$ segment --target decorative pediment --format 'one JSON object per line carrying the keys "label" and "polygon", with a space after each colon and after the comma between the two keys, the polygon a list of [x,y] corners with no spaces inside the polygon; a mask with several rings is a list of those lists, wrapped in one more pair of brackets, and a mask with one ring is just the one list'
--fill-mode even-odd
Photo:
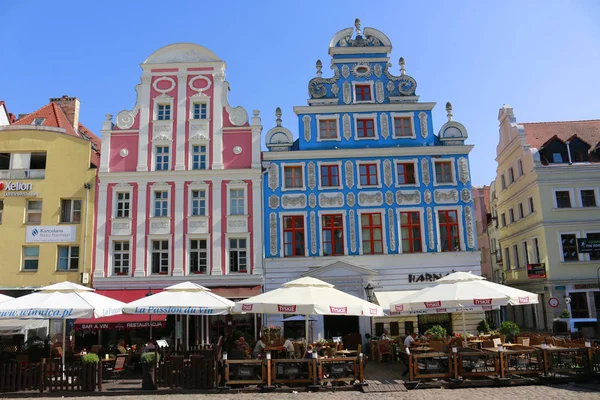
{"label": "decorative pediment", "polygon": [[315,277],[319,278],[334,277],[371,276],[376,274],[377,272],[371,269],[341,261],[338,261],[328,265],[320,267],[312,268],[307,272],[301,275],[304,277]]}

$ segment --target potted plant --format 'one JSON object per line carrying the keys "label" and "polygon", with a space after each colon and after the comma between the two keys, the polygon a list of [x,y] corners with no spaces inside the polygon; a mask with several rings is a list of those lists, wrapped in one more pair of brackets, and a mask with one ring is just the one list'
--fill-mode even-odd
{"label": "potted plant", "polygon": [[487,320],[484,319],[480,321],[477,326],[477,330],[480,334],[487,334],[491,329],[489,324]]}
{"label": "potted plant", "polygon": [[83,371],[81,385],[83,391],[94,391],[96,386],[97,367],[98,367],[100,360],[98,355],[93,353],[89,353],[82,356],[82,367]]}
{"label": "potted plant", "polygon": [[143,353],[140,357],[140,361],[142,365],[142,371],[143,375],[142,384],[142,390],[156,390],[155,375],[157,362],[160,360],[160,354],[152,352]]}
{"label": "potted plant", "polygon": [[431,339],[429,344],[431,348],[442,351],[444,347],[444,341],[443,341],[447,334],[447,330],[440,325],[434,325],[426,332],[431,335]]}
{"label": "potted plant", "polygon": [[505,335],[507,340],[510,341],[514,341],[515,337],[520,333],[520,329],[518,325],[514,322],[510,321],[504,321],[501,325],[499,331],[501,334]]}
{"label": "potted plant", "polygon": [[559,316],[560,319],[570,319],[571,317],[571,315],[568,309],[564,309],[562,313]]}
{"label": "potted plant", "polygon": [[41,362],[44,357],[48,357],[48,350],[46,347],[46,343],[39,338],[35,337],[28,341],[24,344],[23,349],[27,354],[29,363]]}

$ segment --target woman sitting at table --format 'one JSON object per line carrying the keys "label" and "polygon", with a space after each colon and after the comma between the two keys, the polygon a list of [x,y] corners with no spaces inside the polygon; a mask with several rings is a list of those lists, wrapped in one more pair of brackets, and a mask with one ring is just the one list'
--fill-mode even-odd
{"label": "woman sitting at table", "polygon": [[309,344],[307,347],[304,357],[306,359],[311,359],[313,358],[313,354],[314,352],[316,353],[314,349],[313,350],[313,346]]}
{"label": "woman sitting at table", "polygon": [[259,355],[259,354],[263,353],[265,348],[266,348],[266,345],[263,340],[264,340],[264,336],[261,336],[258,341],[257,341],[253,350],[252,354],[256,359]]}

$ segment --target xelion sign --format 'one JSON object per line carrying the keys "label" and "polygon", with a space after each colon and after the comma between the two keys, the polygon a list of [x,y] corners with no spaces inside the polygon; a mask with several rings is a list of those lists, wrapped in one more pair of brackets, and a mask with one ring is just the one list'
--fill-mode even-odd
{"label": "xelion sign", "polygon": [[26,243],[38,243],[49,242],[53,243],[72,242],[76,242],[76,227],[74,226],[64,225],[66,226],[27,226],[26,235]]}
{"label": "xelion sign", "polygon": [[32,183],[25,183],[20,181],[12,182],[0,181],[0,191],[4,191],[4,195],[7,197],[36,197],[39,195],[38,192],[34,192]]}

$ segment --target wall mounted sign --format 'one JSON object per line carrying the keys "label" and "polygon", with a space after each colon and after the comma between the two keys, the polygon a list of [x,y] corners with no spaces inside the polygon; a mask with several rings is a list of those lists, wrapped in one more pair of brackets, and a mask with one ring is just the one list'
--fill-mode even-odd
{"label": "wall mounted sign", "polygon": [[595,289],[599,287],[599,285],[597,284],[575,284],[574,287],[574,289]]}
{"label": "wall mounted sign", "polygon": [[548,300],[548,305],[553,308],[557,308],[558,307],[560,303],[558,299],[553,297]]}
{"label": "wall mounted sign", "polygon": [[26,243],[70,243],[76,241],[76,227],[71,225],[66,225],[62,226],[27,226],[26,233]]}
{"label": "wall mounted sign", "polygon": [[33,191],[33,187],[32,183],[28,183],[20,181],[0,181],[0,191],[4,192],[5,197],[38,197],[39,193]]}
{"label": "wall mounted sign", "polygon": [[577,239],[578,251],[580,253],[585,253],[600,252],[600,239],[579,238]]}
{"label": "wall mounted sign", "polygon": [[433,282],[445,276],[449,275],[449,273],[426,273],[424,274],[409,274],[408,277],[408,283],[412,283]]}
{"label": "wall mounted sign", "polygon": [[545,263],[540,263],[536,264],[527,264],[527,273],[528,279],[534,279],[547,278],[546,274]]}

